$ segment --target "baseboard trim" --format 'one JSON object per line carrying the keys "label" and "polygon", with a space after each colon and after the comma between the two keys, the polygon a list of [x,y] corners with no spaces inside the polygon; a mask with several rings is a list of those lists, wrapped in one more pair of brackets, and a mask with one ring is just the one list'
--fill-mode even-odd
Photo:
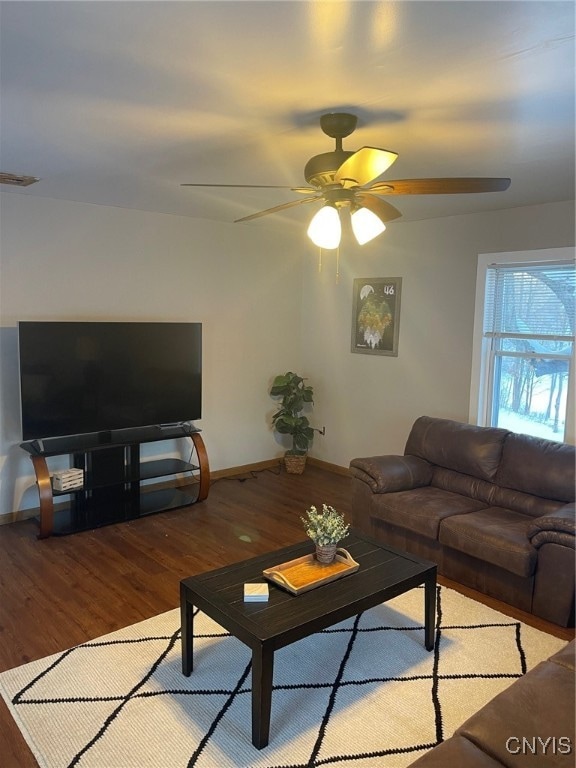
{"label": "baseboard trim", "polygon": [[331,463],[312,457],[308,456],[307,461],[314,466],[317,466],[321,468],[339,475],[348,476],[350,475],[349,468],[339,465]]}
{"label": "baseboard trim", "polygon": [[21,510],[10,513],[6,513],[0,514],[0,526],[17,522],[20,522],[34,517],[39,515],[39,508],[30,508],[32,509]]}
{"label": "baseboard trim", "polygon": [[281,465],[281,459],[278,458],[274,459],[238,466],[210,472],[210,477],[211,481],[223,478],[236,476],[252,472],[256,472],[266,470],[266,469],[277,468]]}
{"label": "baseboard trim", "polygon": [[[211,481],[229,477],[281,467],[282,463],[281,457],[258,462],[217,470],[210,473]],[[22,521],[39,516],[39,507],[0,514],[0,526]],[[307,463],[337,474],[348,476],[349,472],[348,468],[308,456]],[[149,485],[150,488],[177,487],[191,484],[192,480],[182,477]],[[56,512],[58,507],[54,506]]]}

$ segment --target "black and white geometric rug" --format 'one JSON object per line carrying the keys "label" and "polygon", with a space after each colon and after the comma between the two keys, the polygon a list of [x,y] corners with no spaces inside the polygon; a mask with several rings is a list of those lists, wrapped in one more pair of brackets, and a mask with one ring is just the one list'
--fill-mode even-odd
{"label": "black and white geometric rug", "polygon": [[527,670],[562,647],[565,642],[516,621],[444,587],[439,587],[436,649],[432,653],[424,650],[423,589],[417,589],[349,620],[278,651],[275,656],[270,745],[261,751],[251,745],[250,650],[203,614],[195,619],[194,671],[189,679],[181,675],[178,609],[66,651],[0,674],[0,690],[41,768],[251,768],[312,768],[325,765],[340,768],[401,768],[450,735],[456,727]]}

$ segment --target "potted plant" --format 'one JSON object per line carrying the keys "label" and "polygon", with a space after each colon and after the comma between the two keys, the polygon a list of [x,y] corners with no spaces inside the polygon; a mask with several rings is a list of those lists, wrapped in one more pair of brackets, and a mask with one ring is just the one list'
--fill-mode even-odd
{"label": "potted plant", "polygon": [[314,432],[310,425],[307,417],[301,414],[306,404],[313,404],[313,387],[306,384],[304,378],[290,371],[275,377],[270,392],[270,396],[281,398],[277,411],[272,418],[273,427],[280,434],[287,434],[292,436],[292,446],[285,454],[285,462],[286,470],[290,473],[299,474],[303,472],[309,447],[312,443]]}
{"label": "potted plant", "polygon": [[348,535],[349,525],[342,514],[329,505],[323,504],[321,513],[312,505],[306,512],[306,517],[301,517],[306,533],[316,545],[316,559],[322,563],[329,563],[333,561],[340,541]]}

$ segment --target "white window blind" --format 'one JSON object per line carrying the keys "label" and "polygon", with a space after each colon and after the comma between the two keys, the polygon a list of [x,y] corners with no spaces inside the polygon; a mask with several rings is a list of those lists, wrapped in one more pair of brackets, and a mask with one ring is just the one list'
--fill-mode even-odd
{"label": "white window blind", "polygon": [[568,342],[574,340],[576,301],[576,270],[574,261],[556,263],[491,265],[487,267],[483,336],[532,339],[547,341]]}

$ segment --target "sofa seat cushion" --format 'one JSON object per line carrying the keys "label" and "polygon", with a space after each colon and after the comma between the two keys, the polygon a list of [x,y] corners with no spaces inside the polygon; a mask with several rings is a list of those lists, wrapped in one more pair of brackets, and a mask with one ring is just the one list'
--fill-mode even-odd
{"label": "sofa seat cushion", "polygon": [[430,486],[426,486],[412,490],[376,495],[372,498],[371,509],[371,516],[404,529],[408,529],[434,540],[438,539],[440,522],[451,515],[464,516],[468,513],[477,511],[485,507],[484,503],[459,494],[454,493]]}
{"label": "sofa seat cushion", "polygon": [[489,562],[506,570],[523,577],[528,577],[534,574],[538,558],[537,551],[531,544],[527,534],[532,518],[523,514],[499,507],[490,507],[471,514],[453,516],[441,522],[439,541],[444,545],[465,553],[480,560]]}

